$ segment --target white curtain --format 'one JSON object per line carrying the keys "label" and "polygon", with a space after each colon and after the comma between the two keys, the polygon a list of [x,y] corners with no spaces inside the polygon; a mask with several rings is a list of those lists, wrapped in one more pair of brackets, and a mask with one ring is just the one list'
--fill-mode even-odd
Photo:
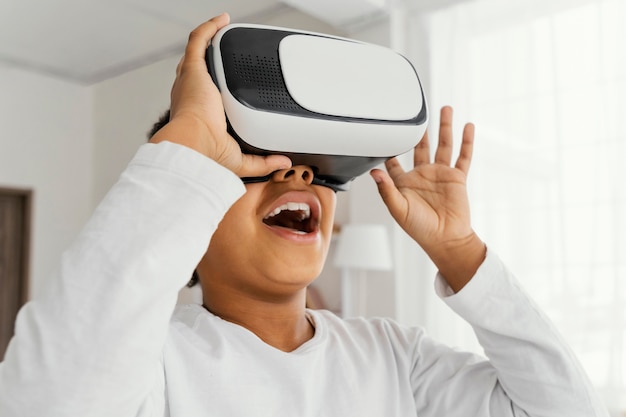
{"label": "white curtain", "polygon": [[[477,0],[432,13],[411,16],[409,27],[428,33],[430,62],[426,82],[433,128],[437,125],[439,108],[446,103],[454,106],[457,139],[464,123],[471,120],[477,127],[475,156],[470,173],[470,194],[474,227],[492,249],[500,255],[556,324],[574,349],[614,416],[626,412],[626,0],[565,0],[487,1]],[[467,325],[449,314],[439,301],[427,297],[422,322],[434,336],[465,349],[479,349]],[[424,58],[413,56],[408,56],[415,62]]]}

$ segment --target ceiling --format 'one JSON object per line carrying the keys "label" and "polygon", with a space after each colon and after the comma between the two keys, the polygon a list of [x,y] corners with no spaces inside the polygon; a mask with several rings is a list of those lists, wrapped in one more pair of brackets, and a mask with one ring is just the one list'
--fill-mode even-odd
{"label": "ceiling", "polygon": [[230,12],[232,22],[242,22],[273,24],[294,16],[302,17],[340,33],[345,25],[385,16],[387,4],[400,1],[409,1],[422,7],[436,7],[456,0],[206,0],[0,0],[0,64],[16,67],[57,77],[79,84],[92,84],[168,57],[182,53],[189,31],[208,18],[224,11]]}

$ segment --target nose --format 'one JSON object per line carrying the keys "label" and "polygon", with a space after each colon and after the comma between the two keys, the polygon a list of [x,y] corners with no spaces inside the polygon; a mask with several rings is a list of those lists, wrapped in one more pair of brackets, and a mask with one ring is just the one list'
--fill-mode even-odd
{"label": "nose", "polygon": [[297,165],[299,166],[294,166],[288,169],[280,170],[274,172],[271,179],[276,182],[301,181],[308,185],[312,183],[314,177],[314,173],[311,167],[304,165]]}

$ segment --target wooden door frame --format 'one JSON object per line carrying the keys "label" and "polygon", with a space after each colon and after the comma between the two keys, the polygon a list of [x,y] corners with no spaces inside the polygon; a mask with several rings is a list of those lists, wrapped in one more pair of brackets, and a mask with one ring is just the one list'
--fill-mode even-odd
{"label": "wooden door frame", "polygon": [[3,312],[0,318],[3,331],[0,349],[0,361],[4,357],[7,340],[5,337],[11,335],[4,333],[5,330],[14,329],[15,319],[19,310],[27,301],[29,297],[30,283],[30,260],[32,207],[33,193],[31,189],[24,189],[12,188],[0,186],[0,197],[16,198],[21,212],[19,221],[21,224],[20,248],[15,251],[20,258],[17,265],[19,275],[15,278],[10,278],[18,280],[12,284],[7,286],[15,293],[4,295],[13,298],[10,308],[8,305],[3,308]]}
{"label": "wooden door frame", "polygon": [[20,268],[21,272],[19,303],[23,305],[29,299],[30,283],[30,259],[32,216],[33,193],[32,189],[26,189],[0,186],[0,195],[4,195],[21,197],[24,203],[23,209],[24,213],[24,223],[23,225],[24,229],[22,245],[21,251],[22,257]]}

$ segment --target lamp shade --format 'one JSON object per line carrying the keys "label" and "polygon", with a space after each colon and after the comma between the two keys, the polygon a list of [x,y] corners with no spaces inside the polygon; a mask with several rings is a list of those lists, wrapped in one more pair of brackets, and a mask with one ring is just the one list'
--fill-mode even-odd
{"label": "lamp shade", "polygon": [[392,260],[387,230],[384,225],[376,224],[349,224],[342,227],[339,236],[337,248],[334,260],[334,265],[338,267],[371,270],[388,270],[392,269]]}

